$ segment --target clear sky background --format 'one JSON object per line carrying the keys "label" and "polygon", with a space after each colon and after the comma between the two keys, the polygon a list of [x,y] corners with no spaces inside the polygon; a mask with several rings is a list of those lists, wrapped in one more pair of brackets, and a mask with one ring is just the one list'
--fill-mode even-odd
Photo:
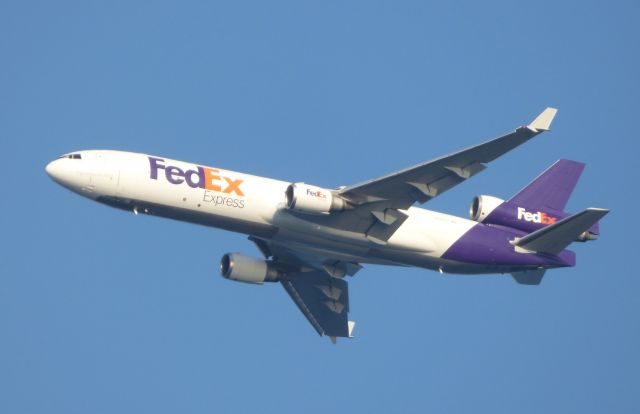
{"label": "clear sky background", "polygon": [[[638,213],[639,7],[636,1],[330,2],[182,2],[0,1],[0,136],[3,160],[0,268],[0,413],[425,412],[470,413],[637,412],[640,401],[640,280],[638,276]],[[576,246],[578,266],[549,272],[540,287],[519,286],[508,276],[444,276],[426,270],[368,266],[350,281],[352,317],[357,321],[356,339],[332,344],[313,330],[279,285],[250,286],[223,280],[218,274],[219,257],[230,250],[258,256],[258,250],[242,235],[118,211],[83,199],[54,184],[43,171],[48,160],[78,149],[116,149],[145,152],[255,174],[331,187],[351,184],[490,139],[529,122],[548,105],[560,108],[553,129],[491,164],[488,170],[428,204],[429,208],[466,217],[472,196],[489,193],[506,199],[560,157],[588,163],[568,208],[573,211],[592,206],[611,208],[597,242]]]}

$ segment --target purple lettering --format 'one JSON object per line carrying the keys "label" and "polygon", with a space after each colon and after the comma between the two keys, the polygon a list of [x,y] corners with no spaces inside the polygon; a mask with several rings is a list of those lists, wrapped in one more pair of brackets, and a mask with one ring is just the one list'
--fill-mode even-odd
{"label": "purple lettering", "polygon": [[173,184],[180,184],[184,182],[184,172],[179,168],[174,166],[170,166],[166,168],[165,173],[167,181]]}
{"label": "purple lettering", "polygon": [[[192,188],[204,188],[205,179],[204,170],[202,167],[198,167],[198,171],[192,170],[188,170],[184,173],[185,179],[188,185]],[[197,181],[194,180],[197,179]]]}
{"label": "purple lettering", "polygon": [[158,174],[158,170],[161,169],[165,169],[165,166],[159,163],[164,161],[164,159],[159,158],[149,157],[150,167],[150,178],[156,180],[157,180]]}
{"label": "purple lettering", "polygon": [[[244,196],[239,186],[243,183],[243,179],[234,179],[224,176],[218,175],[220,170],[195,166],[195,169],[191,169],[183,170],[178,167],[164,164],[165,159],[153,157],[148,157],[150,168],[150,179],[158,180],[159,170],[164,170],[165,177],[168,182],[175,185],[186,183],[189,187],[210,190],[217,192],[231,193],[234,192],[240,196]],[[204,195],[205,201],[214,203],[216,205],[230,205],[233,203],[231,198],[214,196],[207,190]],[[223,179],[227,182],[227,187],[222,191],[218,183]],[[318,197],[327,197],[320,192],[314,193],[309,194]]]}

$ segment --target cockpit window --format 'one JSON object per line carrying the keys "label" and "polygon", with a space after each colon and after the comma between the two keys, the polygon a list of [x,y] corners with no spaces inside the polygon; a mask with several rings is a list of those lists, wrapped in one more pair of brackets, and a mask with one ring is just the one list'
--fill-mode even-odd
{"label": "cockpit window", "polygon": [[58,157],[60,158],[77,159],[82,159],[81,154],[77,153],[75,154],[68,154]]}

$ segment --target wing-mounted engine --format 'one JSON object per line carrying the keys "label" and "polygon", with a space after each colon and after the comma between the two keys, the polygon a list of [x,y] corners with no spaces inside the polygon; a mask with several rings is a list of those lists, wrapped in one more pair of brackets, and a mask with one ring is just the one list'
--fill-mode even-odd
{"label": "wing-mounted engine", "polygon": [[347,202],[331,190],[313,186],[303,183],[293,183],[288,186],[285,194],[286,198],[286,205],[288,209],[311,214],[327,214],[333,211],[339,211],[344,210],[347,206]]}
{"label": "wing-mounted engine", "polygon": [[246,283],[261,284],[264,282],[275,282],[279,280],[279,273],[272,262],[254,258],[236,253],[227,253],[222,258],[220,264],[220,272],[223,277],[227,279]]}

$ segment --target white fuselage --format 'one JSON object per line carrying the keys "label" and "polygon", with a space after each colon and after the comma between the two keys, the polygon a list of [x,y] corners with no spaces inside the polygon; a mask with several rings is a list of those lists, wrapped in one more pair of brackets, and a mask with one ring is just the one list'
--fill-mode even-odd
{"label": "white fuselage", "polygon": [[478,223],[458,217],[413,207],[404,211],[409,217],[384,245],[373,243],[360,232],[345,231],[326,226],[309,215],[289,211],[285,205],[285,191],[290,183],[272,179],[137,153],[114,151],[81,151],[81,159],[61,158],[50,163],[47,170],[54,180],[81,195],[116,207],[132,210],[137,213],[156,215],[210,226],[247,234],[281,246],[333,259],[353,262],[416,266],[453,272],[472,273],[483,271],[474,265],[444,260],[440,257],[457,240]]}

